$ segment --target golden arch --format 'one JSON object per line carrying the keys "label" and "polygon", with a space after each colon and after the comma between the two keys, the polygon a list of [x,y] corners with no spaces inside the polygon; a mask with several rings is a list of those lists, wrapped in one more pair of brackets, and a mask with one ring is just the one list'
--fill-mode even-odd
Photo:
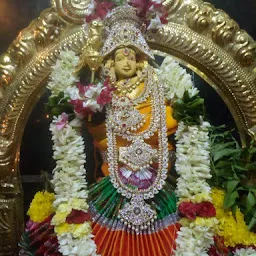
{"label": "golden arch", "polygon": [[[50,73],[51,67],[55,62],[60,50],[68,47],[79,53],[87,39],[87,35],[83,27],[84,16],[90,0],[52,0],[52,6],[41,13],[40,17],[33,21],[28,28],[24,29],[0,58],[0,68],[1,72],[0,85],[0,93],[2,97],[0,104],[0,255],[16,255],[17,245],[23,225],[23,205],[22,192],[19,174],[19,153],[21,140],[26,122],[31,111],[44,90],[45,81]],[[228,106],[234,118],[243,142],[245,143],[249,132],[253,133],[256,123],[256,100],[255,42],[246,32],[240,29],[237,23],[221,10],[215,9],[212,5],[199,0],[165,0],[169,15],[169,23],[162,29],[154,33],[147,33],[146,38],[151,47],[176,56],[202,74],[213,82],[213,86]]]}

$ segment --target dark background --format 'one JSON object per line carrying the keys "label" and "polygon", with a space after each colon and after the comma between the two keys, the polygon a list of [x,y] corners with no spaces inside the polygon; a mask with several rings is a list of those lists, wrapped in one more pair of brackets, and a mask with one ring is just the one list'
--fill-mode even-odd
{"label": "dark background", "polygon": [[[47,117],[44,107],[48,97],[48,92],[41,99],[31,114],[25,129],[21,147],[21,158],[20,167],[25,195],[25,209],[27,209],[28,205],[36,191],[43,188],[43,183],[39,172],[44,171],[50,173],[54,166],[54,162],[51,157],[52,155],[52,146],[50,137],[49,126],[50,121]],[[20,30],[28,26],[31,21],[38,16],[42,10],[50,6],[50,0],[0,0],[0,54],[5,51],[18,34]],[[256,0],[211,0],[210,2],[218,8],[225,10],[233,19],[237,21],[241,28],[246,30],[256,40]],[[195,84],[200,88],[201,94],[206,100],[206,106],[209,113],[212,118],[212,123],[217,124],[225,123],[230,127],[234,127],[234,122],[228,110],[225,105],[213,89],[209,86],[200,78],[197,75],[193,74]],[[91,147],[87,147],[88,170],[92,165],[91,159],[93,153]],[[91,145],[91,140],[90,136],[86,135],[85,140],[86,145]]]}

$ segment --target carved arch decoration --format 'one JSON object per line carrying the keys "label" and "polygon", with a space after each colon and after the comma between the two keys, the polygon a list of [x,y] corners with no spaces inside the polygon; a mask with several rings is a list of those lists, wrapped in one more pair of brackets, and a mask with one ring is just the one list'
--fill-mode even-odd
{"label": "carved arch decoration", "polygon": [[[19,149],[26,122],[33,107],[44,91],[45,82],[56,59],[60,50],[67,47],[73,49],[79,54],[87,39],[87,35],[83,26],[85,13],[90,2],[89,0],[52,0],[52,6],[41,13],[40,17],[31,22],[29,26],[22,31],[0,58],[0,169],[0,255],[16,255],[17,244],[23,224],[23,202],[19,171]],[[256,132],[256,71],[255,53],[256,45],[253,39],[244,31],[239,28],[238,24],[227,15],[224,11],[216,9],[212,5],[201,0],[165,0],[169,15],[168,17],[169,23],[163,28],[154,33],[147,33],[146,38],[151,48],[162,51],[175,56],[192,66],[202,74],[213,82],[213,86],[225,102],[235,119],[242,141],[246,142],[248,135]]]}

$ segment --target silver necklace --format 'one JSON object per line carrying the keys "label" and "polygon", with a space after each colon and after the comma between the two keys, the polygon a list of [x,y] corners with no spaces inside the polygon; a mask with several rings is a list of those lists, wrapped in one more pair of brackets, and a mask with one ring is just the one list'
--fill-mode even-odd
{"label": "silver necklace", "polygon": [[[168,163],[168,146],[166,122],[166,117],[165,100],[163,87],[159,82],[152,68],[148,68],[148,76],[145,82],[145,90],[152,93],[144,95],[134,100],[119,97],[113,98],[113,102],[107,109],[107,118],[106,122],[108,145],[108,152],[107,156],[109,165],[110,179],[113,185],[123,196],[132,199],[119,212],[119,217],[128,227],[137,233],[149,227],[153,228],[152,224],[156,217],[156,212],[144,200],[152,198],[162,189],[167,177]],[[143,190],[125,185],[120,178],[118,170],[120,164],[126,166],[131,170],[136,172],[150,167],[154,161],[158,165],[157,174],[155,179],[151,185]],[[151,104],[151,120],[148,128],[142,132],[136,133],[134,127],[143,124],[144,117],[135,107],[140,103],[150,98]],[[145,141],[156,134],[157,132],[158,140],[158,147],[154,148]],[[127,140],[128,147],[117,147],[117,137]]]}

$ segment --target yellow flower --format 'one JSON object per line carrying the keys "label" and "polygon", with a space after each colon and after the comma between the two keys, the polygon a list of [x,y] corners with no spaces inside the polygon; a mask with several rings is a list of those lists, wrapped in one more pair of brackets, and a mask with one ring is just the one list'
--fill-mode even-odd
{"label": "yellow flower", "polygon": [[52,219],[52,224],[57,225],[64,223],[65,223],[66,220],[66,216],[67,217],[69,213],[65,212],[62,212],[57,210],[55,214]]}
{"label": "yellow flower", "polygon": [[180,226],[187,227],[190,225],[191,221],[189,219],[185,218],[181,218],[179,221],[179,223],[182,225]]}
{"label": "yellow flower", "polygon": [[248,228],[244,220],[244,216],[240,210],[241,209],[237,209],[235,215],[235,219],[230,209],[225,211],[223,210],[223,204],[225,193],[222,189],[214,188],[212,191],[212,195],[213,203],[216,209],[216,216],[219,222],[217,233],[218,235],[223,237],[225,245],[233,247],[239,244],[248,245],[256,244],[256,234],[252,232],[248,231]]}
{"label": "yellow flower", "polygon": [[83,199],[73,198],[71,204],[73,209],[87,211],[89,207],[89,206],[86,201],[86,200]]}
{"label": "yellow flower", "polygon": [[198,203],[206,201],[211,201],[211,196],[210,198],[209,193],[202,192],[202,193],[197,194],[193,197],[191,201],[194,203]]}
{"label": "yellow flower", "polygon": [[58,207],[54,216],[53,217],[52,222],[54,225],[58,225],[65,222],[68,215],[71,213],[72,209],[72,208],[69,203],[61,203]]}
{"label": "yellow flower", "polygon": [[30,207],[27,213],[30,217],[30,219],[34,222],[42,222],[43,220],[54,212],[52,204],[54,200],[54,194],[46,191],[41,192],[41,191],[36,193],[30,205]]}
{"label": "yellow flower", "polygon": [[64,233],[68,233],[70,229],[70,228],[68,223],[63,223],[59,225],[56,225],[54,229],[57,234],[60,235]]}
{"label": "yellow flower", "polygon": [[223,203],[225,194],[224,190],[217,188],[213,188],[212,191],[212,200],[214,203],[215,207],[223,209]]}
{"label": "yellow flower", "polygon": [[194,221],[196,225],[204,226],[212,228],[213,226],[213,228],[216,227],[217,223],[218,225],[218,220],[214,217],[209,218],[201,217],[197,217],[195,221]]}
{"label": "yellow flower", "polygon": [[73,234],[74,238],[80,238],[78,239],[88,236],[91,232],[91,224],[90,222],[86,222],[82,224],[71,224],[70,227],[71,233]]}
{"label": "yellow flower", "polygon": [[82,224],[72,224],[64,223],[55,226],[55,232],[59,235],[66,233],[70,233],[72,234],[74,238],[78,238],[80,239],[87,236],[91,233],[91,224],[90,222],[86,222]]}
{"label": "yellow flower", "polygon": [[58,207],[58,211],[63,212],[61,213],[66,213],[68,215],[72,210],[72,208],[70,204],[68,203],[61,203]]}
{"label": "yellow flower", "polygon": [[217,219],[213,217],[209,218],[203,217],[196,217],[196,219],[194,220],[190,220],[186,218],[181,218],[180,221],[179,221],[182,226],[186,227],[203,226],[211,228],[216,226],[218,223]]}

